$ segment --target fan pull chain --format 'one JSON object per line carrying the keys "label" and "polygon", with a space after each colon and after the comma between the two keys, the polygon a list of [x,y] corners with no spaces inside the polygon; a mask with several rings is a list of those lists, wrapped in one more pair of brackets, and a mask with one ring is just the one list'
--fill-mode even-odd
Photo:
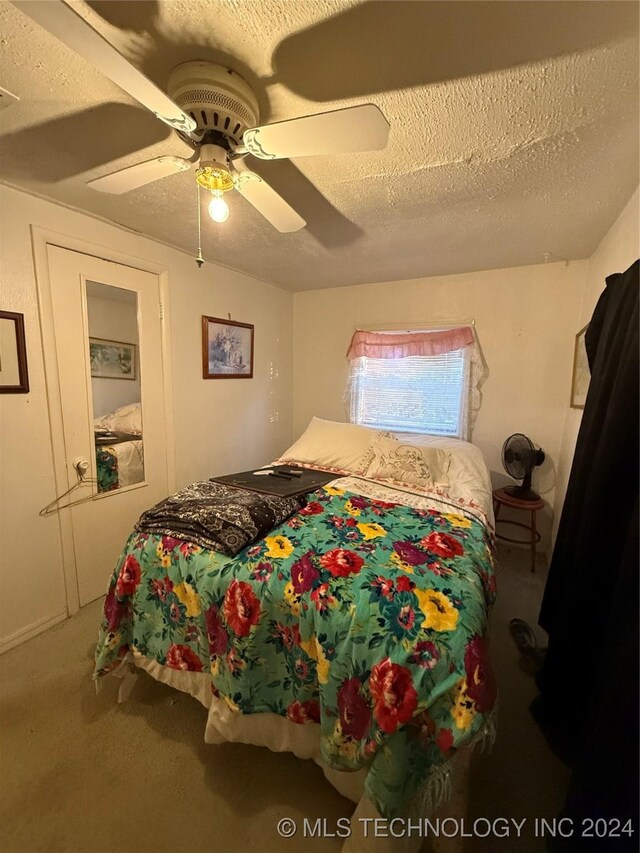
{"label": "fan pull chain", "polygon": [[201,210],[200,189],[200,185],[196,182],[197,208],[197,216],[198,238],[198,254],[196,261],[198,268],[202,268],[204,261],[201,248]]}

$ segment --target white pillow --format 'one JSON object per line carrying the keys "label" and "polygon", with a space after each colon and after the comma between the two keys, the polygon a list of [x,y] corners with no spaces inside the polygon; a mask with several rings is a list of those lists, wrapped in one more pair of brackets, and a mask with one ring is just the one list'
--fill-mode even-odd
{"label": "white pillow", "polygon": [[436,448],[448,451],[450,455],[447,492],[452,498],[466,502],[472,502],[480,506],[489,520],[493,519],[491,478],[482,452],[477,446],[465,441],[450,437],[402,433],[398,432],[392,434],[400,441],[425,448]]}
{"label": "white pillow", "polygon": [[400,482],[417,485],[424,488],[447,485],[450,460],[450,453],[446,450],[434,447],[423,446],[391,437],[377,437],[373,444],[371,461],[365,473],[366,477],[372,479],[388,479]]}
{"label": "white pillow", "polygon": [[397,432],[391,432],[390,435],[400,441],[423,447],[433,447],[451,449],[459,449],[472,448],[476,450],[475,446],[466,441],[450,436],[443,436],[421,433]]}
{"label": "white pillow", "polygon": [[106,429],[113,432],[120,432],[140,435],[142,430],[141,405],[139,402],[124,406],[94,421],[94,427],[101,429]]}
{"label": "white pillow", "polygon": [[427,489],[448,484],[448,475],[451,458],[449,451],[435,447],[424,447],[395,438],[378,437],[373,444],[371,461],[364,475],[372,480],[395,480],[401,483],[408,483]]}
{"label": "white pillow", "polygon": [[277,462],[285,464],[297,463],[337,469],[356,474],[363,474],[372,458],[372,446],[374,438],[385,433],[354,424],[330,421],[314,417],[303,434],[282,456]]}

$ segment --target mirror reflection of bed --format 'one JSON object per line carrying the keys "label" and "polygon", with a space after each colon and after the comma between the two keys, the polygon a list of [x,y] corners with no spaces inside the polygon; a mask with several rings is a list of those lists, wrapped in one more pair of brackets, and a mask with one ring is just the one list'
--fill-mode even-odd
{"label": "mirror reflection of bed", "polygon": [[92,397],[97,487],[99,493],[112,491],[144,481],[144,457],[142,431],[141,381],[138,350],[139,342],[137,292],[93,281],[86,281],[86,288]]}
{"label": "mirror reflection of bed", "polygon": [[94,420],[94,431],[98,492],[110,491],[139,483],[144,481],[144,462],[141,420],[141,403],[134,403]]}

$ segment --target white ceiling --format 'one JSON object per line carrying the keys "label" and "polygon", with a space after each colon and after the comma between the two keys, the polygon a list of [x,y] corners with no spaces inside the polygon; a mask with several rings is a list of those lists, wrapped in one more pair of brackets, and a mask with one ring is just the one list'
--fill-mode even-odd
{"label": "white ceiling", "polygon": [[[308,221],[306,230],[280,235],[236,193],[230,194],[231,217],[221,226],[204,219],[203,252],[207,258],[292,290],[299,290],[540,263],[546,253],[561,259],[588,257],[638,184],[638,5],[634,2],[527,2],[472,2],[310,0],[138,0],[133,2],[92,1],[75,7],[133,63],[164,89],[170,69],[181,61],[203,58],[224,63],[244,75],[259,97],[262,123],[364,102],[377,103],[392,126],[386,151],[252,164]],[[103,76],[4,0],[0,4],[1,47],[0,85],[21,98],[0,113],[2,181],[102,217],[194,253],[197,247],[194,173],[182,173],[119,197],[100,194],[84,186],[87,180],[162,154],[184,154],[187,148],[161,124]]]}

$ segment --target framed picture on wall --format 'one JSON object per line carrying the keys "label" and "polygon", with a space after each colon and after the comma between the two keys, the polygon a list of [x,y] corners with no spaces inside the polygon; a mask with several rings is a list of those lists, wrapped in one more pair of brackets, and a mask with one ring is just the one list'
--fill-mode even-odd
{"label": "framed picture on wall", "polygon": [[224,319],[202,316],[202,358],[204,379],[241,378],[253,378],[254,325]]}
{"label": "framed picture on wall", "polygon": [[24,327],[24,314],[0,310],[0,393],[29,393],[29,388],[25,334]]}
{"label": "framed picture on wall", "polygon": [[89,338],[91,377],[100,378],[136,380],[136,344],[96,338]]}
{"label": "framed picture on wall", "polygon": [[584,409],[588,389],[590,380],[590,373],[587,356],[585,342],[585,335],[588,325],[577,333],[574,348],[574,357],[571,396],[570,406],[573,408]]}

